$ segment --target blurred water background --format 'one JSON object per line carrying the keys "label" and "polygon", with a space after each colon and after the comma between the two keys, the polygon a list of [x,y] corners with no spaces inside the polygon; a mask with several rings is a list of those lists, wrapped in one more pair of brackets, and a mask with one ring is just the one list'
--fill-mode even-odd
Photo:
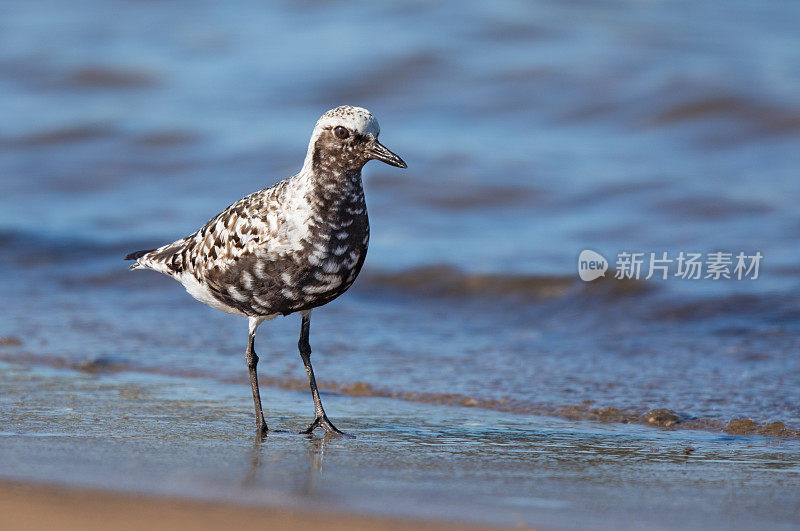
{"label": "blurred water background", "polygon": [[[0,316],[0,382],[22,366],[34,377],[59,369],[81,381],[89,374],[111,386],[135,374],[174,378],[176,393],[205,386],[208,379],[238,385],[227,404],[249,422],[244,321],[209,309],[192,300],[176,282],[151,272],[128,273],[125,253],[170,242],[193,231],[229,203],[298,171],[316,118],[342,103],[367,107],[381,121],[381,141],[408,161],[406,172],[371,162],[363,171],[373,236],[364,272],[349,293],[315,314],[311,337],[318,380],[331,395],[356,396],[365,415],[385,399],[479,412],[484,423],[508,414],[650,423],[649,409],[670,409],[652,423],[735,433],[757,430],[750,423],[729,426],[731,418],[753,420],[763,435],[800,429],[800,320],[798,247],[800,184],[800,6],[789,2],[585,1],[555,2],[234,2],[6,2],[0,3]],[[612,259],[620,252],[761,252],[764,258],[758,280],[579,281],[576,271],[577,254],[588,247]],[[300,320],[291,316],[262,326],[257,346],[263,382],[293,392],[311,408],[296,343]],[[138,402],[123,395],[121,409],[134,416]],[[7,417],[4,432],[32,430]]]}

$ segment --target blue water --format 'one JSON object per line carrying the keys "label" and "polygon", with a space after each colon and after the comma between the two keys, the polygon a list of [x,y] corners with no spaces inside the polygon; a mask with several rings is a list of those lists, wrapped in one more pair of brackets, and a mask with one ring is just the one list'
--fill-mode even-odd
{"label": "blue water", "polygon": [[[400,176],[389,168],[368,168],[368,192],[375,231],[370,263],[390,267],[445,262],[476,270],[570,273],[578,250],[588,246],[613,254],[626,249],[657,251],[731,249],[762,250],[774,272],[761,284],[770,284],[778,269],[797,266],[791,243],[799,219],[796,210],[800,103],[797,96],[797,7],[779,2],[766,5],[620,2],[536,6],[512,2],[491,7],[455,2],[431,6],[404,3],[348,4],[218,5],[80,3],[72,8],[8,1],[1,16],[3,174],[12,190],[1,215],[4,228],[116,240],[123,238],[162,241],[190,231],[228,203],[298,170],[313,123],[324,110],[344,102],[371,108],[383,123],[383,141],[410,160],[409,171]],[[30,142],[48,133],[89,129],[89,135],[60,142]],[[488,192],[495,198],[483,209],[479,198]],[[172,132],[174,143],[157,140]]]}

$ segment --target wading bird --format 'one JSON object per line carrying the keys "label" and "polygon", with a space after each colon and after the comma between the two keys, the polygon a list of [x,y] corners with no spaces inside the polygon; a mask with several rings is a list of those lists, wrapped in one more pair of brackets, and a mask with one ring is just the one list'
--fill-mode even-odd
{"label": "wading bird", "polygon": [[244,197],[215,216],[195,233],[160,248],[130,253],[125,260],[137,260],[130,269],[151,269],[172,277],[182,284],[190,295],[213,308],[249,318],[249,338],[245,357],[250,376],[258,434],[269,431],[262,410],[256,370],[258,358],[254,349],[256,330],[263,321],[298,312],[302,315],[299,349],[308,377],[315,408],[315,418],[303,434],[322,426],[328,432],[341,433],[328,419],[321,402],[310,360],[309,328],[312,309],[334,300],[352,285],[364,262],[369,242],[369,225],[361,176],[362,167],[370,160],[379,160],[393,166],[407,168],[405,161],[378,142],[379,125],[370,112],[360,107],[343,106],[328,111],[318,120],[312,134],[303,166],[299,173],[265,189]]}

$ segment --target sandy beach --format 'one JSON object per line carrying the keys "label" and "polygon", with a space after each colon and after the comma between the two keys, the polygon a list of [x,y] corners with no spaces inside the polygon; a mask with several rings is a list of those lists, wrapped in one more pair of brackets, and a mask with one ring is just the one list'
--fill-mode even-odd
{"label": "sandy beach", "polygon": [[252,529],[297,531],[315,529],[335,531],[359,531],[374,530],[397,531],[411,529],[426,531],[468,531],[503,529],[499,527],[477,526],[461,523],[435,523],[427,521],[403,519],[375,518],[337,512],[323,513],[311,510],[292,510],[184,500],[172,498],[157,498],[140,495],[124,494],[93,490],[18,483],[0,482],[0,513],[2,517],[2,528],[7,531],[26,531],[36,529],[48,529],[60,531],[112,529],[123,531],[154,530],[191,530]]}

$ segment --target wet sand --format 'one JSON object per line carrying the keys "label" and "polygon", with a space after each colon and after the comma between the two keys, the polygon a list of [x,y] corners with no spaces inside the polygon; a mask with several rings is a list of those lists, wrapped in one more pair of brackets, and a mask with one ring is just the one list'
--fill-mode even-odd
{"label": "wet sand", "polygon": [[95,529],[113,529],[122,531],[170,529],[175,531],[188,530],[196,531],[228,529],[294,530],[323,529],[332,531],[401,530],[444,531],[492,529],[503,529],[495,527],[384,518],[375,518],[336,512],[326,513],[310,510],[292,510],[195,501],[163,497],[159,498],[94,490],[19,483],[0,482],[0,511],[3,529],[7,531],[19,531],[35,529],[48,529],[65,531]]}
{"label": "wet sand", "polygon": [[281,508],[282,514],[301,515],[307,509],[376,518],[399,518],[492,525],[554,528],[721,529],[755,528],[788,529],[800,523],[797,501],[800,484],[800,443],[792,439],[745,437],[699,431],[664,431],[653,428],[559,419],[324,392],[327,409],[339,427],[357,436],[353,439],[295,435],[309,421],[312,411],[308,393],[265,387],[262,394],[272,431],[264,441],[254,439],[246,382],[239,384],[132,373],[88,373],[67,369],[37,369],[34,375],[23,365],[3,363],[4,392],[0,398],[0,458],[6,481],[77,486],[97,490],[266,508]]}
{"label": "wet sand", "polygon": [[69,530],[103,529],[128,530],[168,529],[173,530],[263,529],[298,530],[315,529],[336,530],[384,530],[388,531],[414,529],[430,531],[533,529],[525,526],[478,525],[463,521],[371,516],[338,510],[320,510],[312,507],[302,508],[270,507],[203,500],[195,500],[171,496],[160,496],[34,483],[0,481],[0,513],[2,517],[2,528],[6,531],[38,529]]}

